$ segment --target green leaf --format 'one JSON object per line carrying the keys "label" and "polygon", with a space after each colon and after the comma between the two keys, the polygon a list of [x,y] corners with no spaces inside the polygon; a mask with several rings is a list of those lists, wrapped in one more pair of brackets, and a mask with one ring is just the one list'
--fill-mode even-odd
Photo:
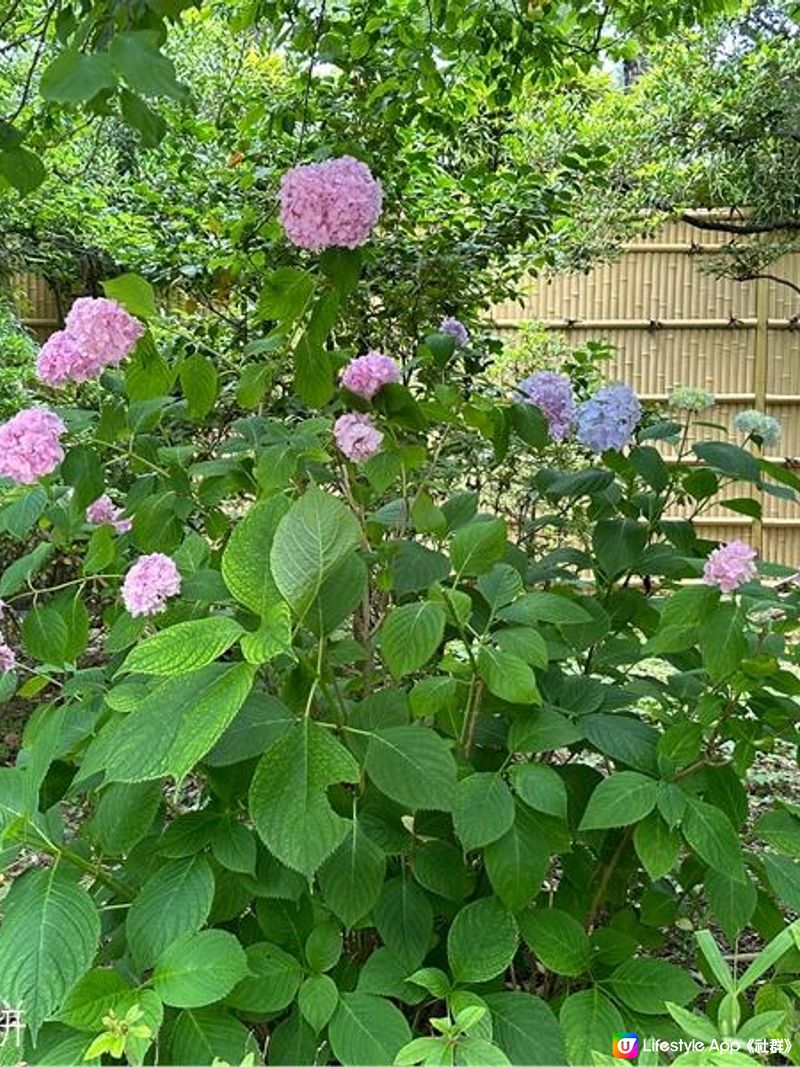
{"label": "green leaf", "polygon": [[293,1002],[303,977],[303,968],[297,959],[279,946],[265,942],[258,942],[246,948],[246,961],[249,974],[241,979],[227,998],[227,1003],[237,1010],[249,1014],[261,1014],[281,1011]]}
{"label": "green leaf", "polygon": [[780,901],[787,905],[795,912],[800,911],[800,867],[791,857],[768,854],[763,857],[764,868],[770,887]]}
{"label": "green leaf", "polygon": [[146,320],[155,317],[157,310],[155,292],[151,284],[138,274],[132,273],[125,273],[112,279],[104,280],[102,284],[105,295],[120,304],[131,314]]}
{"label": "green leaf", "polygon": [[19,591],[48,561],[55,551],[55,547],[52,542],[46,541],[40,543],[31,551],[13,562],[10,566],[6,567],[0,579],[0,597],[7,597]]}
{"label": "green leaf", "polygon": [[289,510],[290,502],[284,496],[275,496],[252,507],[234,529],[223,553],[221,569],[224,581],[233,596],[252,611],[263,618],[267,618],[274,607],[281,602],[281,595],[273,577],[270,562],[270,552],[279,522]]}
{"label": "green leaf", "polygon": [[159,34],[154,30],[135,30],[113,36],[109,49],[109,55],[114,69],[132,90],[145,96],[165,96],[180,100],[185,94],[183,87],[177,82],[173,63],[158,50]]}
{"label": "green leaf", "polygon": [[471,983],[488,981],[503,973],[511,962],[517,950],[518,928],[515,919],[495,897],[485,897],[468,904],[460,910],[453,920],[448,935],[447,948],[450,968],[456,980],[465,983]]}
{"label": "green leaf", "polygon": [[115,87],[116,81],[113,70],[107,56],[96,53],[87,54],[64,50],[47,67],[42,74],[39,85],[39,91],[45,100],[61,103],[75,104],[91,100],[101,90]]}
{"label": "green leaf", "polygon": [[42,486],[36,485],[2,508],[0,512],[0,529],[7,531],[12,536],[20,540],[25,539],[41,517],[48,503],[48,494]]}
{"label": "green leaf", "polygon": [[491,693],[503,700],[513,704],[540,704],[541,700],[532,668],[522,659],[515,655],[483,644],[479,649],[477,659],[478,673]]}
{"label": "green leaf", "polygon": [[342,842],[318,871],[319,883],[325,903],[350,929],[372,910],[382,891],[386,865],[386,858],[382,850],[362,830],[356,818],[350,825]]}
{"label": "green leaf", "polygon": [[563,780],[553,768],[545,764],[529,763],[515,766],[511,772],[511,782],[516,793],[525,804],[534,810],[559,818],[566,819],[567,813],[567,792]]}
{"label": "green leaf", "polygon": [[336,1008],[339,998],[339,992],[335,982],[331,977],[325,974],[312,974],[304,981],[299,990],[297,997],[298,1007],[303,1017],[317,1034],[327,1025]]}
{"label": "green leaf", "polygon": [[308,491],[294,503],[278,524],[270,554],[271,567],[275,582],[281,593],[297,615],[303,617],[319,593],[324,579],[338,567],[358,546],[360,539],[360,528],[351,511],[336,497],[315,488]]}
{"label": "green leaf", "polygon": [[236,621],[226,616],[219,615],[206,618],[179,623],[160,631],[133,648],[118,671],[168,677],[189,673],[207,665],[217,659],[238,640],[244,631]]}
{"label": "green leaf", "polygon": [[745,449],[726,442],[713,441],[696,443],[691,450],[711,468],[718,472],[755,484],[759,483],[759,469],[757,459]]}
{"label": "green leaf", "polygon": [[56,609],[51,606],[38,606],[32,608],[25,617],[22,628],[22,637],[24,646],[29,655],[43,663],[48,663],[61,667],[66,661],[66,648],[68,641],[68,632],[66,624]]}
{"label": "green leaf", "polygon": [[501,775],[483,772],[470,775],[460,780],[456,789],[453,805],[453,821],[456,832],[466,852],[480,848],[502,837],[514,823],[514,802],[510,791]]}
{"label": "green leaf", "polygon": [[114,783],[103,790],[89,826],[104,852],[110,855],[118,855],[129,852],[150,830],[157,811],[164,799],[162,781],[156,780],[137,783]]}
{"label": "green leaf", "polygon": [[0,927],[0,989],[3,1001],[24,1010],[25,1024],[34,1043],[44,1020],[60,1006],[67,992],[89,968],[99,941],[100,923],[98,912],[89,894],[66,875],[57,864],[51,867],[28,872],[15,881],[3,904],[3,921]]}
{"label": "green leaf", "polygon": [[328,1036],[333,1054],[338,1062],[353,1067],[361,1065],[392,1064],[399,1049],[411,1040],[411,1032],[403,1014],[386,999],[368,993],[343,993],[329,1026]]}
{"label": "green leaf", "polygon": [[539,997],[521,991],[489,993],[483,999],[491,1011],[493,1027],[493,1039],[514,1064],[524,1064],[530,1067],[550,1067],[554,1064],[564,1064],[564,1050],[559,1025],[550,1007]]}
{"label": "green leaf", "polygon": [[139,133],[143,145],[149,148],[156,147],[163,139],[167,131],[167,125],[162,116],[148,106],[142,98],[128,90],[123,88],[120,93],[120,112],[124,123]]}
{"label": "green leaf", "polygon": [[579,828],[583,830],[589,830],[632,825],[647,816],[654,809],[658,796],[658,782],[634,771],[623,771],[611,775],[603,779],[594,790],[591,796]]}
{"label": "green leaf", "polygon": [[180,781],[213,746],[232,720],[250,692],[255,668],[242,662],[212,664],[191,674],[159,682],[130,713],[111,722],[90,745],[80,772],[83,779],[103,769],[107,781],[137,781],[170,776]]}
{"label": "green leaf", "polygon": [[520,927],[523,938],[547,970],[570,977],[577,977],[589,970],[590,958],[590,942],[585,930],[570,914],[555,908],[541,909],[523,912],[520,916]]}
{"label": "green leaf", "polygon": [[331,920],[327,920],[315,926],[306,940],[305,949],[305,956],[308,966],[312,971],[321,972],[329,970],[334,967],[341,957],[343,946],[343,940],[342,931],[338,923]]}
{"label": "green leaf", "polygon": [[25,195],[37,189],[45,180],[46,172],[44,165],[39,157],[31,151],[21,147],[11,147],[0,150],[0,174],[20,193]]}
{"label": "green leaf", "polygon": [[704,666],[714,684],[722,682],[739,671],[743,660],[747,654],[747,640],[745,635],[744,616],[739,605],[730,601],[722,601],[716,605],[712,612],[703,617],[698,628],[700,648]]}
{"label": "green leaf", "polygon": [[532,592],[524,595],[497,612],[498,617],[507,621],[534,627],[544,623],[559,625],[586,624],[591,621],[591,617],[584,607],[565,596],[544,592]]}
{"label": "green leaf", "polygon": [[294,350],[294,388],[299,398],[311,408],[323,408],[334,396],[335,386],[333,367],[330,355],[323,347],[311,343],[307,335],[303,335],[298,342]]}
{"label": "green leaf", "polygon": [[219,1000],[226,996],[247,973],[247,962],[244,950],[234,936],[226,931],[213,929],[183,935],[160,955],[152,977],[153,988],[164,1003],[173,1007],[190,1008],[201,1007]]}
{"label": "green leaf", "polygon": [[306,718],[284,737],[270,747],[259,762],[251,783],[249,804],[250,812],[259,835],[272,853],[285,865],[310,877],[346,836],[350,822],[334,812],[327,798],[327,787],[342,782],[358,783],[360,776],[358,766],[348,751],[324,728]]}
{"label": "green leaf", "polygon": [[451,560],[454,570],[461,576],[473,576],[483,574],[503,558],[505,553],[507,532],[504,520],[499,518],[478,519],[459,528],[454,537],[451,546]]}
{"label": "green leaf", "polygon": [[215,366],[208,358],[196,353],[180,363],[180,378],[182,390],[187,401],[190,418],[200,421],[213,409],[219,390],[219,380]]}
{"label": "green leaf", "polygon": [[512,911],[517,911],[526,905],[539,891],[549,866],[548,848],[540,823],[540,818],[523,808],[517,808],[513,826],[498,840],[486,846],[484,856],[486,871],[493,889],[504,905]]}
{"label": "green leaf", "polygon": [[678,836],[664,821],[657,812],[653,812],[635,826],[633,841],[636,852],[650,878],[655,882],[672,869],[678,859],[680,844]]}
{"label": "green leaf", "polygon": [[688,803],[681,825],[683,835],[687,843],[702,860],[714,869],[727,874],[732,878],[743,883],[745,878],[740,841],[730,821],[719,808],[693,797],[687,797]]}
{"label": "green leaf", "polygon": [[404,876],[387,881],[382,893],[373,910],[373,921],[385,944],[408,973],[415,970],[422,962],[430,946],[433,933],[433,909],[425,891]]}
{"label": "green leaf", "polygon": [[709,869],[703,879],[711,913],[722,929],[728,941],[732,944],[752,918],[757,905],[757,890],[748,877],[743,883],[730,877],[727,873]]}
{"label": "green leaf", "polygon": [[601,519],[595,523],[592,535],[592,540],[598,571],[607,581],[613,581],[625,573],[634,572],[640,566],[644,549],[647,542],[648,532],[646,525],[629,519]]}
{"label": "green leaf", "polygon": [[75,1029],[94,1033],[102,1028],[102,1019],[111,1009],[115,1009],[135,992],[116,970],[105,968],[97,968],[88,971],[71,989],[58,1012],[58,1020]]}
{"label": "green leaf", "polygon": [[253,1037],[249,1029],[240,1022],[217,1007],[181,1011],[171,1031],[170,1042],[170,1061],[177,1064],[209,1064],[218,1059],[231,1064],[240,1064],[248,1052],[256,1051]]}
{"label": "green leaf", "polygon": [[684,969],[665,960],[633,958],[617,967],[608,980],[615,994],[623,1003],[636,1012],[647,1015],[666,1013],[665,1002],[669,1001],[682,1007],[694,1000],[700,991],[699,987]]}
{"label": "green leaf", "polygon": [[614,1033],[624,1032],[626,1028],[617,1007],[597,987],[570,995],[564,1001],[560,1010],[559,1021],[566,1051],[567,1062],[573,1067],[583,1067],[592,1062],[592,1052],[596,1050],[607,1054]]}
{"label": "green leaf", "polygon": [[306,311],[314,294],[315,286],[314,276],[307,271],[294,267],[280,267],[270,272],[266,277],[258,301],[257,314],[263,319],[276,320],[284,325],[294,322]]}
{"label": "green leaf", "polygon": [[[207,861],[201,854],[168,862],[159,867],[145,883],[128,911],[126,922],[126,934],[132,957],[140,970],[151,966],[172,943],[184,934],[198,930],[209,916],[214,893],[214,877]],[[170,901],[170,906],[165,908],[165,901]]]}
{"label": "green leaf", "polygon": [[376,732],[371,736],[367,750],[365,767],[370,778],[380,791],[398,803],[412,809],[451,811],[454,799],[456,783],[456,764],[446,743],[431,729],[415,725],[390,727]]}
{"label": "green leaf", "polygon": [[434,602],[422,601],[392,608],[385,618],[381,630],[381,652],[386,665],[395,677],[399,678],[422,667],[438,649],[443,637],[446,619],[445,612]]}
{"label": "green leaf", "polygon": [[253,831],[241,823],[227,819],[214,830],[211,839],[212,851],[218,862],[228,870],[256,876],[257,842]]}

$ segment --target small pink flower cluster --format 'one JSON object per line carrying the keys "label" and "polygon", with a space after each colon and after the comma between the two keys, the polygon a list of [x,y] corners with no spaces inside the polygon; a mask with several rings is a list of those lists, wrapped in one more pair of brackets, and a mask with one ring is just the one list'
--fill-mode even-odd
{"label": "small pink flower cluster", "polygon": [[334,424],[334,436],[338,447],[347,458],[357,463],[365,461],[379,452],[384,435],[378,430],[370,414],[354,413],[348,413],[339,417]]}
{"label": "small pink flower cluster", "polygon": [[118,534],[128,533],[132,528],[133,523],[132,519],[123,517],[123,509],[114,504],[108,494],[103,494],[88,506],[85,514],[87,522],[93,525],[111,525]]}
{"label": "small pink flower cluster", "polygon": [[385,385],[399,382],[401,377],[400,368],[393,358],[371,349],[366,355],[353,359],[342,372],[340,382],[345,389],[367,400],[371,400]]}
{"label": "small pink flower cluster", "polygon": [[734,540],[718,547],[711,552],[704,567],[703,580],[707,585],[716,585],[724,593],[732,593],[743,584],[755,578],[757,571],[755,561],[757,557],[757,551],[741,540]]}
{"label": "small pink flower cluster", "polygon": [[380,184],[373,176],[368,166],[349,155],[319,163],[296,166],[283,175],[279,190],[280,210],[279,218],[289,240],[298,247],[314,251],[330,247],[355,248],[365,243],[380,215],[382,206],[382,192]]}
{"label": "small pink flower cluster", "polygon": [[30,408],[21,411],[0,426],[0,476],[7,477],[20,484],[31,484],[54,470],[64,458],[64,452],[59,439],[66,431],[65,425],[58,416],[46,409]]}
{"label": "small pink flower cluster", "polygon": [[37,372],[40,379],[50,386],[57,387],[69,382],[82,383],[96,376],[107,366],[117,365],[130,354],[144,331],[143,325],[115,301],[104,298],[79,298],[72,306],[65,321],[65,329],[55,333],[44,343],[37,360]]}
{"label": "small pink flower cluster", "polygon": [[181,578],[175,563],[169,556],[156,552],[139,558],[126,574],[122,589],[122,598],[128,612],[134,617],[156,615],[165,609],[167,599],[178,594],[181,587]]}
{"label": "small pink flower cluster", "polygon": [[0,675],[8,673],[15,669],[17,662],[15,652],[5,641],[0,634]]}

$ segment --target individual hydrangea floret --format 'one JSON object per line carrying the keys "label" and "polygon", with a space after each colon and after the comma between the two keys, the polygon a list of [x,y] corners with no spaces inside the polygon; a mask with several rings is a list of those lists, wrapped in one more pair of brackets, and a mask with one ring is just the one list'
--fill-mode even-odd
{"label": "individual hydrangea floret", "polygon": [[0,675],[11,672],[15,669],[17,662],[15,652],[5,641],[0,634]]}
{"label": "individual hydrangea floret", "polygon": [[748,437],[753,436],[759,437],[765,446],[774,446],[779,443],[781,436],[781,425],[777,419],[754,409],[750,409],[740,413],[734,419],[733,424],[735,429]]}
{"label": "individual hydrangea floret", "polygon": [[711,552],[704,567],[703,580],[707,585],[715,585],[724,593],[732,593],[743,584],[755,578],[757,571],[756,565],[757,551],[741,540],[734,540],[718,547]]}
{"label": "individual hydrangea floret", "polygon": [[382,203],[381,185],[373,176],[368,166],[349,155],[323,162],[297,166],[286,172],[281,179],[279,195],[280,207],[279,218],[289,240],[298,247],[314,251],[332,247],[356,248],[366,242],[381,213]]}
{"label": "individual hydrangea floret", "polygon": [[714,396],[707,391],[697,387],[689,386],[677,386],[671,392],[668,398],[669,407],[676,410],[696,413],[714,406],[715,402]]}
{"label": "individual hydrangea floret", "polygon": [[144,326],[115,301],[110,299],[83,297],[74,302],[65,320],[65,331],[80,351],[81,357],[72,380],[83,381],[100,373],[105,367],[117,365],[131,354],[144,331]]}
{"label": "individual hydrangea floret", "polygon": [[30,408],[22,411],[0,426],[0,476],[7,477],[20,484],[31,484],[54,470],[64,458],[64,452],[59,439],[66,431],[65,425],[58,416],[46,409]]}
{"label": "individual hydrangea floret", "polygon": [[122,598],[128,612],[134,617],[155,615],[164,610],[168,598],[179,594],[181,586],[181,577],[173,560],[167,555],[156,552],[139,558],[126,574],[122,589]]}
{"label": "individual hydrangea floret", "polygon": [[457,347],[465,347],[469,342],[470,337],[468,331],[462,322],[454,317],[445,317],[441,322],[439,328],[440,332],[447,334],[453,337]]}
{"label": "individual hydrangea floret", "polygon": [[642,412],[640,403],[633,390],[625,384],[617,383],[604,386],[579,407],[577,436],[580,443],[597,454],[610,449],[620,450],[628,444],[641,417]]}
{"label": "individual hydrangea floret", "polygon": [[349,413],[339,417],[334,424],[334,436],[338,447],[347,458],[358,463],[369,459],[380,451],[383,435],[375,426],[371,416],[367,414],[355,413]]}
{"label": "individual hydrangea floret", "polygon": [[536,405],[546,417],[548,424],[550,437],[555,441],[562,441],[573,431],[577,417],[577,408],[570,379],[565,375],[550,371],[538,371],[521,382],[517,389],[525,402]]}
{"label": "individual hydrangea floret", "polygon": [[122,534],[129,532],[132,528],[132,519],[123,517],[123,509],[114,504],[108,494],[104,494],[89,505],[86,510],[86,521],[93,525],[111,525],[117,533]]}
{"label": "individual hydrangea floret", "polygon": [[344,368],[340,380],[342,386],[351,392],[367,400],[371,400],[385,385],[401,381],[400,367],[391,357],[376,351],[369,351],[366,355],[355,358]]}

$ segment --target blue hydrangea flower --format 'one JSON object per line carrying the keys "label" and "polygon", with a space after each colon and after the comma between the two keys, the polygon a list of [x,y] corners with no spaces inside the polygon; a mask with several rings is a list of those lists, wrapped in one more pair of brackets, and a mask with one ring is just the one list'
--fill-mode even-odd
{"label": "blue hydrangea flower", "polygon": [[573,431],[577,417],[577,409],[570,380],[566,375],[550,371],[539,371],[520,382],[517,390],[524,402],[534,404],[540,409],[547,419],[550,437],[555,441],[562,441]]}
{"label": "blue hydrangea flower", "polygon": [[765,446],[771,447],[777,445],[781,437],[781,429],[780,422],[775,418],[753,409],[742,412],[736,416],[733,423],[735,429],[749,437],[753,435],[759,437]]}
{"label": "blue hydrangea flower", "polygon": [[624,384],[618,383],[604,386],[579,407],[577,437],[581,444],[598,454],[610,449],[620,450],[628,444],[643,412],[639,401],[632,389]]}
{"label": "blue hydrangea flower", "polygon": [[671,392],[668,399],[668,404],[673,409],[696,413],[715,405],[715,399],[712,394],[700,388],[691,386],[677,386]]}
{"label": "blue hydrangea flower", "polygon": [[448,334],[454,338],[457,347],[465,347],[469,342],[469,334],[464,324],[454,317],[446,317],[440,322],[439,331],[442,333]]}

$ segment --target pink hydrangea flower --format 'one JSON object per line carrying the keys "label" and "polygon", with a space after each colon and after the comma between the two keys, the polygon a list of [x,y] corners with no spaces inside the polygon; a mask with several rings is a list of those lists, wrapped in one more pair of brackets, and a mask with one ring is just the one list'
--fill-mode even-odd
{"label": "pink hydrangea flower", "polygon": [[390,357],[376,351],[369,351],[366,355],[355,358],[344,368],[340,380],[343,387],[367,400],[371,400],[378,391],[388,384],[400,381],[401,373],[398,364]]}
{"label": "pink hydrangea flower", "polygon": [[122,589],[122,599],[128,611],[133,617],[155,615],[164,610],[168,598],[179,594],[181,586],[181,578],[176,565],[169,556],[156,552],[139,558],[126,574]]}
{"label": "pink hydrangea flower", "polygon": [[282,176],[279,193],[280,209],[279,218],[289,240],[298,247],[315,251],[330,247],[356,248],[366,242],[381,213],[382,203],[382,187],[365,164],[348,155],[323,162],[293,167]]}
{"label": "pink hydrangea flower", "polygon": [[704,567],[703,579],[706,584],[718,586],[723,593],[732,593],[743,584],[755,578],[757,571],[755,561],[757,557],[757,551],[741,540],[734,540],[718,547],[711,552]]}
{"label": "pink hydrangea flower", "polygon": [[45,343],[39,353],[36,364],[37,374],[40,380],[53,387],[59,387],[69,382],[84,382],[95,374],[94,362],[86,357],[72,335],[64,330],[52,334]]}
{"label": "pink hydrangea flower", "polygon": [[16,666],[17,660],[13,649],[0,637],[0,675],[12,671]]}
{"label": "pink hydrangea flower", "polygon": [[66,427],[60,418],[46,409],[30,408],[22,411],[0,426],[0,476],[5,476],[20,484],[31,484],[54,470],[64,458],[64,452],[59,437],[66,432]]}
{"label": "pink hydrangea flower", "polygon": [[355,462],[363,462],[378,453],[384,436],[375,426],[370,414],[348,413],[339,417],[334,424],[334,434],[337,445],[346,457]]}
{"label": "pink hydrangea flower", "polygon": [[82,377],[73,376],[71,380],[80,381],[97,374],[105,367],[118,364],[130,355],[144,331],[144,326],[115,301],[109,298],[78,298],[73,304],[65,320],[65,331],[80,352],[80,362],[73,370]]}
{"label": "pink hydrangea flower", "polygon": [[123,510],[115,504],[107,494],[103,495],[89,505],[86,510],[86,521],[93,525],[111,525],[118,534],[128,533],[132,527],[132,519],[123,517]]}

